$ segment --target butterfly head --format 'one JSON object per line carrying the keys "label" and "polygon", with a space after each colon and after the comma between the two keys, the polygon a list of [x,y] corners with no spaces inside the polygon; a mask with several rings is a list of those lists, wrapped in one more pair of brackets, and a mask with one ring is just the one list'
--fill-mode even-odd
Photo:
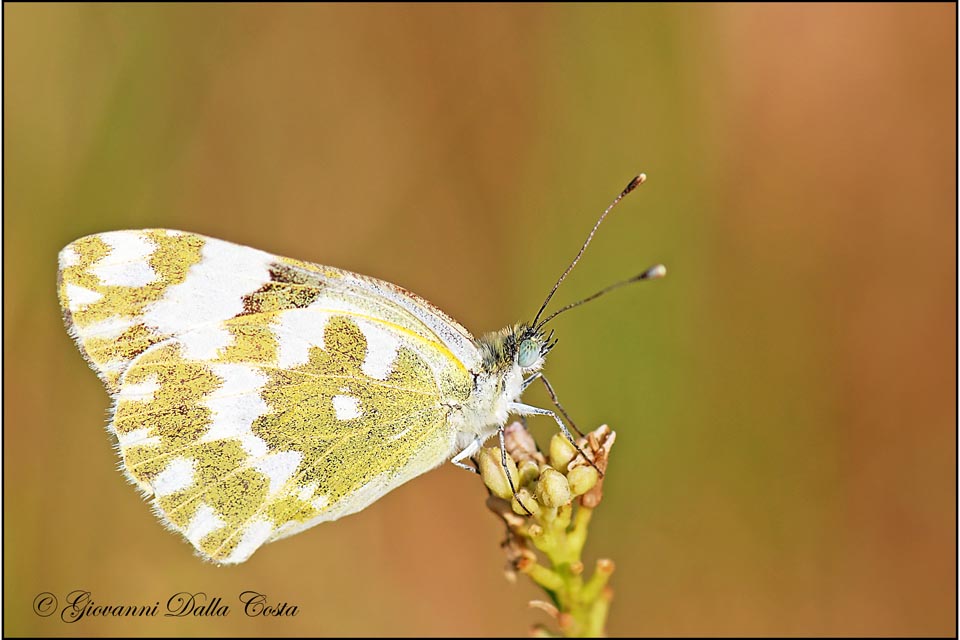
{"label": "butterfly head", "polygon": [[592,295],[565,306],[544,317],[547,307],[560,286],[577,264],[603,221],[610,212],[623,198],[646,180],[645,174],[640,174],[629,182],[598,218],[579,251],[556,282],[531,322],[516,324],[486,335],[476,341],[482,356],[482,372],[475,372],[475,382],[478,388],[487,388],[492,393],[512,400],[518,398],[525,387],[523,383],[526,377],[541,370],[547,354],[556,344],[552,331],[546,335],[544,327],[559,315],[628,284],[644,280],[662,277],[667,272],[663,265],[655,265],[637,275],[609,286]]}
{"label": "butterfly head", "polygon": [[552,331],[546,336],[543,331],[522,323],[507,327],[499,331],[485,335],[479,341],[483,357],[483,368],[490,373],[517,367],[524,374],[534,373],[542,368],[547,354],[556,344]]}

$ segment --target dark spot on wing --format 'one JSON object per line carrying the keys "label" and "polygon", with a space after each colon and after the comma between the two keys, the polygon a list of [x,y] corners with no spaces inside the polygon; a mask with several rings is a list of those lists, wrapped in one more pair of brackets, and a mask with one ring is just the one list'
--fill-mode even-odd
{"label": "dark spot on wing", "polygon": [[320,277],[304,269],[273,262],[269,267],[270,280],[259,289],[243,297],[244,310],[237,316],[265,313],[273,313],[284,310],[307,307],[319,297],[326,285]]}

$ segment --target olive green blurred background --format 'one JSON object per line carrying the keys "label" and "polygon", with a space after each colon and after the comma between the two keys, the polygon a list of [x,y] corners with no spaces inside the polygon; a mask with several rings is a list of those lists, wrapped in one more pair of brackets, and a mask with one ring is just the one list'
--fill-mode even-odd
{"label": "olive green blurred background", "polygon": [[[615,211],[556,300],[565,303],[660,261],[670,276],[611,296],[561,318],[547,371],[564,404],[582,427],[609,423],[619,432],[604,501],[592,525],[588,551],[616,560],[611,635],[955,634],[956,5],[349,6],[5,4],[4,149],[4,610],[6,635],[520,635],[546,616],[525,606],[538,590],[503,579],[502,529],[483,505],[485,491],[476,478],[447,465],[396,490],[362,513],[265,547],[243,566],[220,568],[201,562],[179,536],[165,531],[121,473],[104,425],[110,399],[65,332],[56,300],[56,253],[78,236],[105,230],[159,226],[189,230],[391,280],[426,297],[478,334],[531,316],[607,202],[640,170],[650,180]],[[32,613],[38,593],[89,589],[98,604],[152,604],[180,591],[203,591],[235,606],[226,619],[85,619],[72,625]],[[249,588],[300,607],[295,619],[250,619],[238,611],[236,595]],[[552,424],[533,420],[534,433],[545,442]],[[543,406],[549,401],[538,388],[526,398]]]}

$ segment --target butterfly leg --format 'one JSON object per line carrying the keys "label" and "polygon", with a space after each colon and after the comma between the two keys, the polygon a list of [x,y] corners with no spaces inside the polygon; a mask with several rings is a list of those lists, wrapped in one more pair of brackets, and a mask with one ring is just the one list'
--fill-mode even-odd
{"label": "butterfly leg", "polygon": [[534,374],[522,382],[520,390],[521,393],[527,389],[530,385],[538,379],[542,377],[542,373],[538,372],[539,373]]}
{"label": "butterfly leg", "polygon": [[[554,404],[575,432],[582,438],[584,435],[575,424],[560,403],[551,385],[546,377],[539,373],[536,375],[543,383]],[[529,382],[533,382],[532,378]]]}
{"label": "butterfly leg", "polygon": [[[522,394],[524,390],[530,386],[534,382],[543,375],[539,372],[524,380],[521,386],[520,393]],[[527,420],[525,415],[520,415],[520,419],[522,424],[525,429],[528,427]]]}
{"label": "butterfly leg", "polygon": [[508,409],[512,412],[522,415],[544,415],[552,417],[561,429],[561,431],[578,453],[581,456],[592,466],[597,470],[601,477],[603,477],[603,473],[589,457],[585,455],[574,439],[570,431],[556,413],[550,410],[535,407],[521,403],[514,402],[509,405]]}
{"label": "butterfly leg", "polygon": [[572,428],[581,438],[585,436],[579,429],[559,402],[555,392],[548,380],[540,371],[523,381],[520,391],[521,393],[534,382],[539,379],[544,385],[554,404]]}
{"label": "butterfly leg", "polygon": [[528,515],[532,516],[533,514],[523,503],[518,494],[509,470],[507,463],[507,455],[505,443],[504,428],[501,424],[498,431],[498,435],[501,453],[501,464],[514,497],[518,503]]}
{"label": "butterfly leg", "polygon": [[477,437],[471,443],[455,456],[451,460],[452,463],[460,468],[464,469],[473,473],[480,473],[477,469],[461,461],[465,459],[470,458],[479,451],[484,441]]}
{"label": "butterfly leg", "polygon": [[[477,437],[466,447],[459,453],[451,459],[451,462],[458,467],[474,473],[480,473],[477,469],[462,462],[462,460],[472,457],[481,448],[484,441],[481,438]],[[512,477],[507,464],[504,430],[502,425],[498,431],[501,455],[501,464],[512,492],[520,505],[528,515],[533,515],[531,511],[523,504],[519,497]]]}

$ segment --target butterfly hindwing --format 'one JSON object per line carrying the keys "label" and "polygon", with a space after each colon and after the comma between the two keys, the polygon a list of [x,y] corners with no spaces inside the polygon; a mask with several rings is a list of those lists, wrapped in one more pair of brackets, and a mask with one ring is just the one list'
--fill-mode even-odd
{"label": "butterfly hindwing", "polygon": [[420,299],[390,284],[336,269],[291,260],[198,235],[160,230],[112,232],[80,239],[61,252],[60,297],[68,325],[82,350],[116,399],[112,425],[127,474],[152,500],[163,521],[185,535],[203,556],[218,562],[242,562],[261,544],[362,509],[389,490],[444,461],[453,452],[455,433],[447,423],[444,402],[470,393],[469,361],[476,357],[467,332]]}

